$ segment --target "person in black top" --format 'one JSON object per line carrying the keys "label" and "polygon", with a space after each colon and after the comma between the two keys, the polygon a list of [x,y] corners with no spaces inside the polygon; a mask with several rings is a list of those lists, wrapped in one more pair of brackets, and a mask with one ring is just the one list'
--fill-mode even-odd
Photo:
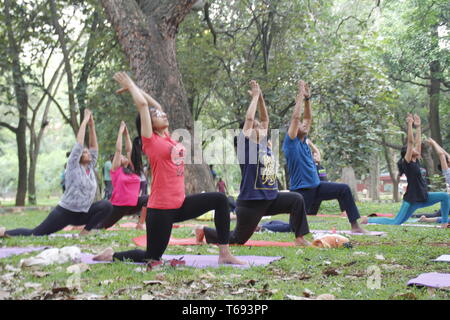
{"label": "person in black top", "polygon": [[[418,115],[413,116],[409,113],[407,117],[408,133],[407,146],[402,148],[401,158],[398,165],[402,172],[406,175],[408,184],[401,208],[395,218],[371,218],[363,217],[362,223],[371,223],[395,225],[399,225],[408,220],[417,209],[431,206],[439,202],[441,203],[442,221],[442,228],[447,228],[448,224],[448,220],[449,204],[450,198],[448,194],[444,192],[427,192],[427,184],[421,172],[419,159],[421,155],[421,121]],[[413,123],[416,128],[416,135],[414,140],[413,127]]]}
{"label": "person in black top", "polygon": [[[230,244],[245,244],[254,232],[263,216],[271,216],[290,212],[290,220],[295,236],[295,243],[299,246],[309,246],[310,244],[304,237],[309,231],[303,197],[299,194],[288,192],[279,192],[276,175],[277,169],[270,142],[267,138],[269,123],[269,117],[259,85],[254,81],[250,81],[251,89],[250,93],[252,100],[248,108],[245,121],[237,141],[237,151],[242,177],[236,211],[237,221],[235,230],[230,233]],[[196,240],[202,243],[204,238],[207,243],[217,243],[217,233],[215,229],[202,226],[196,229]],[[260,120],[254,119],[258,108]]]}

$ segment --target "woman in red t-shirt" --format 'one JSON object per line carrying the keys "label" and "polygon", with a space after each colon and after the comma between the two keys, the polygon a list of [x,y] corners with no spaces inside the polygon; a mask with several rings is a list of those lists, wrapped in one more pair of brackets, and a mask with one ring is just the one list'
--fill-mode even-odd
{"label": "woman in red t-shirt", "polygon": [[159,103],[137,86],[126,73],[120,72],[113,77],[123,88],[117,92],[129,91],[139,111],[139,115],[136,121],[137,129],[142,141],[142,149],[148,157],[152,171],[152,182],[146,222],[147,236],[147,250],[134,250],[115,253],[110,247],[94,258],[102,261],[123,260],[131,260],[137,262],[149,261],[152,263],[160,260],[169,242],[173,223],[193,219],[211,210],[215,210],[214,220],[218,235],[219,257],[219,264],[245,264],[233,256],[229,250],[230,213],[227,198],[223,193],[213,192],[185,196],[184,175],[184,162],[185,150],[182,144],[171,139],[168,129],[169,125],[168,119]]}
{"label": "woman in red t-shirt", "polygon": [[[110,172],[113,188],[112,196],[110,201],[113,205],[113,210],[111,215],[103,221],[101,227],[106,229],[111,227],[126,215],[134,215],[141,211],[141,218],[136,228],[143,229],[143,222],[146,218],[148,195],[139,196],[140,190],[140,176],[143,170],[142,160],[139,153],[132,152],[141,146],[133,147],[126,124],[122,121],[120,127],[116,143],[116,148]],[[123,135],[125,139],[125,144],[126,156],[122,155]]]}

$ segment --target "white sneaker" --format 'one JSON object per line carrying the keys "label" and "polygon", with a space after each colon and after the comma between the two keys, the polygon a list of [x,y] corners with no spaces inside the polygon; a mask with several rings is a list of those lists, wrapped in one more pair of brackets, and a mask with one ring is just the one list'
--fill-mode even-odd
{"label": "white sneaker", "polygon": [[1,227],[0,228],[0,238],[5,237],[6,229],[7,228]]}

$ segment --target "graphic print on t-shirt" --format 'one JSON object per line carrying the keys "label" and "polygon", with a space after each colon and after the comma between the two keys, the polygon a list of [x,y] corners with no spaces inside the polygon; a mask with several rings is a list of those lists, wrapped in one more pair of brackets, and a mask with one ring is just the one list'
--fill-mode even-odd
{"label": "graphic print on t-shirt", "polygon": [[177,167],[177,176],[183,176],[184,174],[184,168],[183,163],[184,165],[185,151],[185,147],[180,143],[178,143],[170,147],[170,152],[172,161]]}
{"label": "graphic print on t-shirt", "polygon": [[266,149],[260,148],[258,151],[257,174],[255,178],[255,190],[274,190],[278,189],[276,178],[276,163],[270,149]]}

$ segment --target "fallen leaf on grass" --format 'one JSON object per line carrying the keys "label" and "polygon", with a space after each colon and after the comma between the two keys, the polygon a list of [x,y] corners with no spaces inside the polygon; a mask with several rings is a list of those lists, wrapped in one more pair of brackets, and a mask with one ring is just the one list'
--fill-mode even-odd
{"label": "fallen leaf on grass", "polygon": [[375,259],[383,261],[386,260],[384,256],[380,254],[377,254],[375,257]]}
{"label": "fallen leaf on grass", "polygon": [[247,285],[252,286],[254,286],[255,285],[257,281],[253,279],[247,281]]}
{"label": "fallen leaf on grass", "polygon": [[81,264],[77,264],[69,266],[66,270],[67,273],[82,273],[87,271],[91,269],[90,268],[87,264],[83,263],[79,263]]}
{"label": "fallen leaf on grass", "polygon": [[286,295],[286,298],[290,300],[315,300],[313,299],[307,298],[293,295]]}
{"label": "fallen leaf on grass", "polygon": [[163,281],[155,280],[150,280],[148,281],[143,281],[144,285],[147,286],[159,285],[163,285],[164,283]]}
{"label": "fallen leaf on grass", "polygon": [[312,278],[312,276],[308,274],[302,273],[298,276],[299,281],[300,280],[306,280]]}
{"label": "fallen leaf on grass", "polygon": [[317,296],[316,300],[334,300],[337,298],[334,295],[330,294],[323,294],[318,296]]}
{"label": "fallen leaf on grass", "polygon": [[1,290],[0,291],[0,300],[4,300],[9,298],[11,296],[10,292],[5,291]]}
{"label": "fallen leaf on grass", "polygon": [[306,288],[305,288],[302,293],[304,297],[308,297],[307,298],[314,296],[315,294],[314,292]]}
{"label": "fallen leaf on grass", "polygon": [[50,273],[46,272],[38,271],[36,271],[32,273],[33,276],[38,278],[42,278],[46,277],[50,275]]}
{"label": "fallen leaf on grass", "polygon": [[400,294],[396,294],[392,296],[391,297],[395,299],[399,299],[412,300],[417,300],[417,299],[416,295],[410,292],[406,293]]}
{"label": "fallen leaf on grass", "polygon": [[27,288],[37,289],[43,286],[41,285],[43,284],[38,283],[34,283],[28,282],[24,284],[24,287]]}
{"label": "fallen leaf on grass", "polygon": [[340,272],[334,268],[329,268],[325,270],[322,273],[327,276],[329,277],[330,276],[336,276],[340,274]]}

